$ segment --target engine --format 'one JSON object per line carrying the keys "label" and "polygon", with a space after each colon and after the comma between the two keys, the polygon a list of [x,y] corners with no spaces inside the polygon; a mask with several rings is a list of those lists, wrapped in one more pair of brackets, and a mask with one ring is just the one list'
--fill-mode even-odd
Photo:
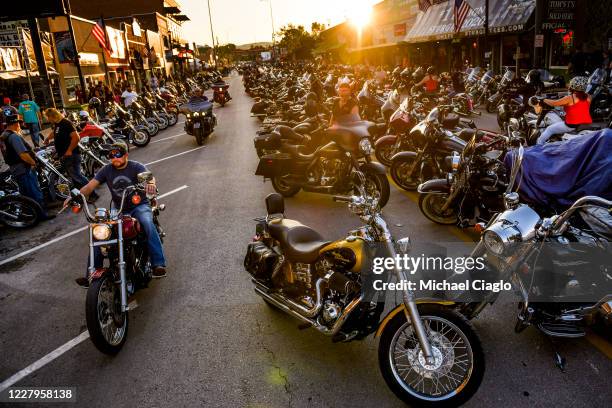
{"label": "engine", "polygon": [[333,186],[341,179],[343,174],[346,174],[346,168],[347,166],[345,162],[336,158],[329,158],[321,157],[309,177],[309,181],[314,184],[318,184],[321,186]]}

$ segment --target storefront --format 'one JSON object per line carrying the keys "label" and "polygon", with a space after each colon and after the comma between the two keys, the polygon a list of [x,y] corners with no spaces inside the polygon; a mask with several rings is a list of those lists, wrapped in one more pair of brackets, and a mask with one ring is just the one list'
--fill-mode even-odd
{"label": "storefront", "polygon": [[412,45],[408,48],[415,65],[435,65],[440,70],[459,69],[466,65],[489,65],[499,72],[505,66],[524,68],[530,64],[527,51],[533,48],[533,35],[524,35],[528,32],[532,32],[529,24],[535,9],[535,0],[489,0],[489,36],[485,40],[484,18],[485,0],[475,0],[470,3],[472,7],[459,33],[454,32],[453,12],[454,1],[447,1],[432,5],[426,12],[419,14],[414,25],[404,40]]}
{"label": "storefront", "polygon": [[123,23],[124,31],[126,36],[130,70],[127,74],[127,79],[135,88],[137,92],[141,92],[143,88],[148,82],[148,76],[146,71],[149,69],[149,51],[147,43],[146,30],[142,30],[138,22],[135,18],[131,24]]}
{"label": "storefront", "polygon": [[148,47],[148,51],[149,67],[150,71],[154,74],[159,78],[163,77],[165,73],[166,62],[164,58],[163,46],[163,42],[161,36],[157,33],[153,31],[146,30],[146,34]]}

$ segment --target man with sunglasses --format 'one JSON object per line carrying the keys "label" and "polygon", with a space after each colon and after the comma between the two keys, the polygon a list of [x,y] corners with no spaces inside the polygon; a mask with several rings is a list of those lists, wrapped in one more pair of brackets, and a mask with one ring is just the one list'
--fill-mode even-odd
{"label": "man with sunglasses", "polygon": [[[128,161],[128,148],[124,142],[120,141],[111,144],[107,157],[111,162],[100,169],[93,179],[79,190],[87,198],[101,183],[106,183],[111,193],[114,206],[118,208],[121,204],[122,195],[125,188],[138,183],[137,174],[147,171],[145,166],[137,161]],[[138,205],[134,205],[129,199],[125,201],[123,209],[124,214],[132,216],[138,220],[147,237],[149,253],[154,278],[161,278],[166,276],[166,262],[160,237],[154,224],[152,212],[149,202],[145,197]],[[153,195],[157,190],[154,178],[145,185],[145,193]],[[88,278],[79,278],[75,281],[82,286],[88,286]],[[102,267],[102,260],[100,256],[96,256],[94,262],[96,268]],[[65,206],[69,205],[71,198],[65,201]]]}

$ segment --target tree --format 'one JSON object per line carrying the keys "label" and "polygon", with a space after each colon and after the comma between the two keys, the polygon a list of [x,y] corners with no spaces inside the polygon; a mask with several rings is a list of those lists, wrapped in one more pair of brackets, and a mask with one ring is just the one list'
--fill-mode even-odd
{"label": "tree", "polygon": [[312,51],[316,46],[320,32],[324,29],[324,25],[315,22],[311,24],[311,32],[306,31],[304,27],[305,26],[289,24],[281,28],[278,35],[281,39],[279,43],[280,47],[285,49],[288,56],[292,59],[310,59]]}

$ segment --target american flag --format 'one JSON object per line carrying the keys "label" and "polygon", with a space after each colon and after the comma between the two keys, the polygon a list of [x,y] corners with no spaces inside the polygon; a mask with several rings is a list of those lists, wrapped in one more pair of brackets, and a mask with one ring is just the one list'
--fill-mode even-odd
{"label": "american flag", "polygon": [[106,51],[110,53],[110,52],[106,39],[106,37],[103,24],[101,20],[98,20],[92,29],[92,33],[93,35],[100,44]]}
{"label": "american flag", "polygon": [[431,0],[419,0],[418,2],[418,6],[421,11],[426,12],[427,10],[432,4],[431,5]]}
{"label": "american flag", "polygon": [[455,0],[454,11],[454,31],[459,32],[471,8],[466,0]]}

